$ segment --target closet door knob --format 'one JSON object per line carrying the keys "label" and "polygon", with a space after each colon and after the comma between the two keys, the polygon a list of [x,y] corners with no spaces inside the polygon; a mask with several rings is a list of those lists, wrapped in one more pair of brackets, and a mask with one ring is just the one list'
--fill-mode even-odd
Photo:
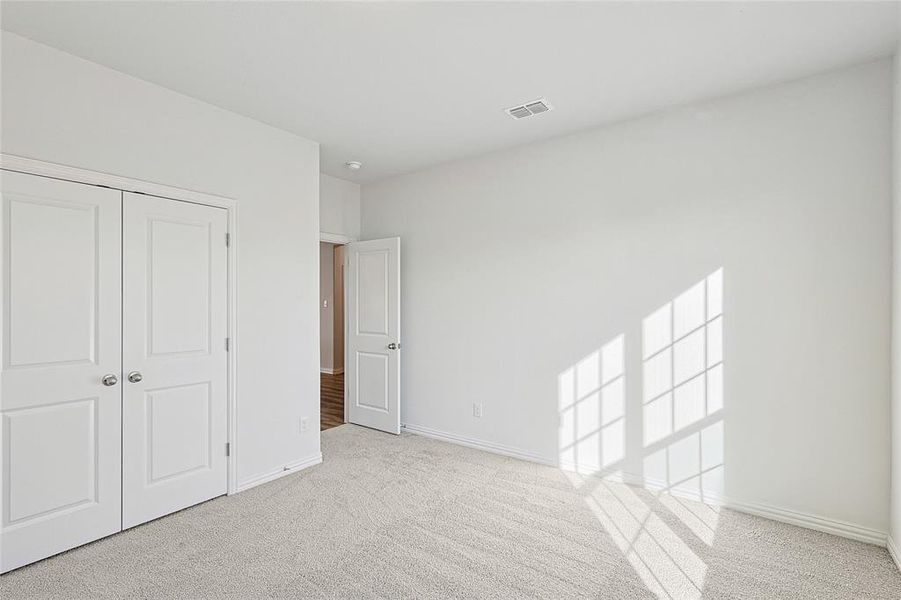
{"label": "closet door knob", "polygon": [[142,381],[143,377],[141,373],[137,371],[131,371],[127,377],[129,382],[134,383],[138,383]]}
{"label": "closet door knob", "polygon": [[104,386],[115,386],[118,382],[118,377],[114,374],[108,374],[104,376],[101,380]]}

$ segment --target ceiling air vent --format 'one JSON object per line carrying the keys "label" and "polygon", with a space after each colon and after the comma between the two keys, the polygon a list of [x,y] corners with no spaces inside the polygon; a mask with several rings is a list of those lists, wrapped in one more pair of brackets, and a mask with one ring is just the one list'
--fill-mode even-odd
{"label": "ceiling air vent", "polygon": [[542,98],[525,104],[506,109],[506,112],[515,119],[520,119],[547,112],[552,108],[546,100]]}

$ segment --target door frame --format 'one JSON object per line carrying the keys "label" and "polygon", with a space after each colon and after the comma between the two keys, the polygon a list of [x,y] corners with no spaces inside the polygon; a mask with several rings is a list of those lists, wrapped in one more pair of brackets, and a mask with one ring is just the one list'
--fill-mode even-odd
{"label": "door frame", "polygon": [[[339,234],[320,231],[320,242],[324,242],[339,245],[346,245],[352,242],[361,241],[356,237],[348,236],[343,234]],[[347,296],[346,266],[346,255],[343,272],[345,275],[345,279],[343,287],[344,293],[344,300],[343,305],[345,313],[344,318],[344,338],[345,340],[344,355],[345,374],[348,357],[348,352],[346,342],[348,334],[348,324],[346,316]],[[344,422],[348,423],[348,400],[346,380],[345,379],[344,392]],[[320,371],[321,369],[321,360],[320,362]]]}
{"label": "door frame", "polygon": [[[108,188],[219,208],[227,210],[228,220],[229,251],[227,261],[227,299],[229,347],[227,373],[227,399],[228,413],[227,438],[230,453],[227,457],[227,495],[238,493],[236,468],[237,462],[237,369],[239,348],[237,308],[238,302],[238,201],[231,198],[105,173],[38,160],[4,153],[0,153],[0,170],[4,170]],[[2,282],[0,280],[0,304],[3,297]]]}
{"label": "door frame", "polygon": [[352,237],[341,234],[330,233],[322,231],[320,231],[319,241],[321,242],[330,243],[338,245],[345,245],[351,242],[358,241],[356,237]]}

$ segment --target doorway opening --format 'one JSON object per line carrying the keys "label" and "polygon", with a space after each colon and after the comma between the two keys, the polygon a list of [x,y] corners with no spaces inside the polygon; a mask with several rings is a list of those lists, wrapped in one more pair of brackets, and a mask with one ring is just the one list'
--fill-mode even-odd
{"label": "doorway opening", "polygon": [[344,295],[344,261],[345,245],[326,242],[320,242],[320,427],[321,431],[343,424],[345,420],[345,380],[344,357],[345,332]]}

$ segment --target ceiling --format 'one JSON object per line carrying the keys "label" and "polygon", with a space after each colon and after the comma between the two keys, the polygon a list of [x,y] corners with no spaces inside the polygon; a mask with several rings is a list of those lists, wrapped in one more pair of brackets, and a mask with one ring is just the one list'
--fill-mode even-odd
{"label": "ceiling", "polygon": [[[897,2],[702,3],[590,2],[420,2],[2,2],[2,28],[321,143],[321,169],[328,174],[364,183],[434,164],[559,135],[707,97],[718,96],[892,54],[898,32]],[[517,121],[502,110],[541,97],[547,98],[555,110]],[[346,160],[360,160],[364,167],[356,173],[343,168]]]}

